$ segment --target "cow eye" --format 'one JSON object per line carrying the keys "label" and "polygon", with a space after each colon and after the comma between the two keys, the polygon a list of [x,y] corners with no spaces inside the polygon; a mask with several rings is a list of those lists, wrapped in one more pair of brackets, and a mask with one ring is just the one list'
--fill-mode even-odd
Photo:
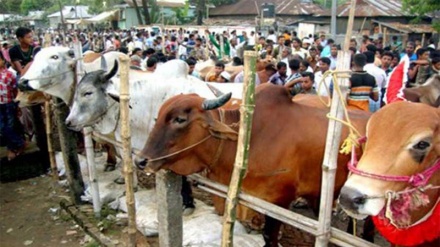
{"label": "cow eye", "polygon": [[56,60],[60,57],[56,56],[58,55],[54,55],[50,57],[53,59]]}
{"label": "cow eye", "polygon": [[82,95],[85,97],[89,96],[93,94],[93,92],[86,92]]}
{"label": "cow eye", "polygon": [[420,151],[423,151],[430,147],[430,143],[426,141],[421,141],[419,142],[413,146],[413,149]]}
{"label": "cow eye", "polygon": [[186,122],[186,119],[185,118],[177,117],[174,119],[175,124],[176,123],[181,124]]}

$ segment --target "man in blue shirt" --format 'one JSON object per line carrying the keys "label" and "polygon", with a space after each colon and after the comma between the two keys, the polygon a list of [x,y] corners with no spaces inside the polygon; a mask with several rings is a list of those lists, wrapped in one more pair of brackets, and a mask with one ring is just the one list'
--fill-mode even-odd
{"label": "man in blue shirt", "polygon": [[400,54],[400,56],[401,60],[404,56],[408,56],[410,61],[415,61],[417,60],[417,56],[414,51],[415,51],[415,43],[410,41],[409,41],[406,46],[405,52]]}

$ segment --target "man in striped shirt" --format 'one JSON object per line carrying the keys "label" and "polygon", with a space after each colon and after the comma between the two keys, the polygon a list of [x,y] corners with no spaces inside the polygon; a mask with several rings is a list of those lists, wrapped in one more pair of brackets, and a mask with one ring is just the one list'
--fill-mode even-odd
{"label": "man in striped shirt", "polygon": [[350,91],[347,98],[347,104],[349,108],[354,109],[369,111],[369,100],[370,98],[377,102],[379,96],[378,91],[378,87],[374,77],[363,70],[363,69],[366,64],[367,59],[364,54],[355,54],[354,59],[353,72],[350,78]]}

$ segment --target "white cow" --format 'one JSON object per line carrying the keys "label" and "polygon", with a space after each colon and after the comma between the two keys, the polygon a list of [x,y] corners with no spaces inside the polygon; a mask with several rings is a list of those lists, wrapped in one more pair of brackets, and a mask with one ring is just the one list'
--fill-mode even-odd
{"label": "white cow", "polygon": [[[67,104],[72,96],[73,90],[72,86],[74,81],[74,76],[72,67],[77,61],[72,50],[65,47],[47,47],[49,48],[44,48],[36,55],[32,64],[24,76],[20,78],[19,85],[23,87],[30,87],[35,90],[44,92],[53,96],[60,98]],[[84,63],[84,68],[86,72],[89,72],[97,70],[101,68],[101,59],[100,57],[89,63]],[[103,55],[109,66],[113,66],[114,62],[123,53],[117,52],[108,52]]]}
{"label": "white cow", "polygon": [[[195,93],[206,98],[215,98],[216,96],[206,83],[188,75],[188,67],[186,63],[180,60],[172,60],[160,66],[157,72],[153,73],[151,77],[146,80],[130,80],[130,120],[132,136],[132,146],[138,149],[142,149],[154,124],[154,121],[157,116],[160,107],[164,101],[173,96],[184,93]],[[114,76],[118,68],[115,65],[107,75],[103,70],[86,74],[77,86],[71,111],[66,121],[67,126],[73,129],[79,130],[87,126],[94,126],[95,129],[104,134],[115,132],[116,139],[120,140],[120,135],[119,106],[118,102],[120,82],[119,78]],[[241,84],[224,84],[234,91],[237,97],[241,96]],[[215,86],[223,86],[220,84],[215,84]]]}

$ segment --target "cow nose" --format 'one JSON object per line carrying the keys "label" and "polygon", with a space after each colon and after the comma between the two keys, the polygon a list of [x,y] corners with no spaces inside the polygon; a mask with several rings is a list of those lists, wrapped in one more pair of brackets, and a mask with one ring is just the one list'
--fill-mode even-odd
{"label": "cow nose", "polygon": [[19,80],[18,87],[21,91],[31,91],[34,89],[29,86],[29,80],[22,78]]}
{"label": "cow nose", "polygon": [[70,128],[71,126],[72,128],[72,124],[70,120],[66,120],[65,123],[66,127]]}
{"label": "cow nose", "polygon": [[341,190],[340,196],[339,198],[339,202],[343,207],[347,209],[356,210],[360,207],[366,203],[366,196],[358,191],[352,188],[347,187],[343,187]]}
{"label": "cow nose", "polygon": [[136,157],[135,160],[135,164],[139,169],[144,170],[147,164],[148,160],[144,158],[138,157]]}

